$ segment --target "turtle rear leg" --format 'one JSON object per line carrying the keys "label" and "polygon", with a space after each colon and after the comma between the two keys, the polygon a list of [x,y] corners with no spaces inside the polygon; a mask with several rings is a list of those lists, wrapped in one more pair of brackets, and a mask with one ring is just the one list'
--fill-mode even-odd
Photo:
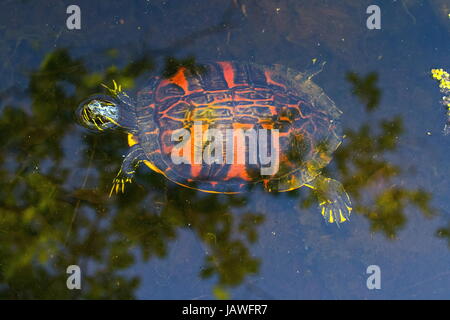
{"label": "turtle rear leg", "polygon": [[326,61],[317,61],[317,59],[313,59],[310,64],[306,69],[305,71],[295,76],[296,80],[304,81],[308,81],[318,74],[323,71],[323,68],[326,63]]}
{"label": "turtle rear leg", "polygon": [[348,220],[352,209],[350,199],[341,183],[335,180],[319,175],[312,181],[305,185],[313,189],[318,199],[322,214],[327,223],[336,223],[337,225]]}
{"label": "turtle rear leg", "polygon": [[116,177],[113,181],[113,184],[110,193],[110,197],[114,192],[118,193],[119,191],[124,192],[125,184],[127,183],[131,183],[137,168],[142,161],[146,160],[146,156],[144,150],[139,146],[141,145],[136,144],[131,147],[123,162],[119,171]]}

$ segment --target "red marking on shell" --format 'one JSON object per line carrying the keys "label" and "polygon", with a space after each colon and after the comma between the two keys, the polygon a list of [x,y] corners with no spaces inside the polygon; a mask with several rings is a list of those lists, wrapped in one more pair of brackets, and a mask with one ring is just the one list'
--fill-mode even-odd
{"label": "red marking on shell", "polygon": [[183,67],[181,67],[174,76],[169,79],[169,81],[177,85],[183,89],[185,93],[185,94],[189,94],[189,89],[188,87],[189,85],[185,75],[185,70],[187,70]]}
{"label": "red marking on shell", "polygon": [[243,164],[232,164],[224,180],[228,180],[234,178],[240,178],[247,181],[251,181],[251,179],[248,175],[246,171],[246,166]]}
{"label": "red marking on shell", "polygon": [[201,164],[192,164],[191,167],[191,176],[193,177],[197,177],[199,176],[201,172],[202,166]]}
{"label": "red marking on shell", "polygon": [[234,81],[234,70],[232,64],[229,62],[218,62],[218,64],[222,67],[225,80],[229,88],[235,87],[236,85]]}

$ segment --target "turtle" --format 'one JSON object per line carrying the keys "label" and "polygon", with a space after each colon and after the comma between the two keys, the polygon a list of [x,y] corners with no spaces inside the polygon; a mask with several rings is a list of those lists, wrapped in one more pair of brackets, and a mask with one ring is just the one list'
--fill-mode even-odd
{"label": "turtle", "polygon": [[[326,222],[339,224],[348,220],[352,210],[350,198],[341,183],[322,174],[322,169],[330,163],[334,152],[342,142],[343,137],[340,119],[342,112],[317,84],[312,81],[313,77],[324,69],[325,61],[319,63],[314,59],[303,72],[278,64],[264,65],[248,62],[228,61],[206,62],[197,70],[180,66],[171,77],[149,76],[144,86],[132,97],[113,80],[113,87],[104,86],[110,93],[91,96],[80,103],[77,113],[82,125],[92,130],[101,131],[121,127],[128,135],[129,150],[113,183],[111,193],[124,192],[125,184],[131,182],[137,168],[141,163],[179,185],[205,192],[230,194],[250,191],[254,185],[259,185],[269,192],[285,192],[305,186],[311,188],[317,196],[320,211]],[[250,154],[251,150],[266,151],[265,156]],[[272,169],[268,170],[269,153],[271,161]],[[198,155],[197,161],[192,160]]]}

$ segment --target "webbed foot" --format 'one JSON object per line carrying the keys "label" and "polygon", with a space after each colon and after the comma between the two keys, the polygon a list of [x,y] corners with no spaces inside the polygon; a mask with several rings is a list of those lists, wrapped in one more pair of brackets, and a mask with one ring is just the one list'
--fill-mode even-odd
{"label": "webbed foot", "polygon": [[327,223],[336,223],[337,225],[350,219],[350,215],[352,210],[350,198],[349,197],[341,183],[332,179],[319,176],[309,185],[314,190],[317,195],[319,201],[319,205],[321,209],[321,213]]}

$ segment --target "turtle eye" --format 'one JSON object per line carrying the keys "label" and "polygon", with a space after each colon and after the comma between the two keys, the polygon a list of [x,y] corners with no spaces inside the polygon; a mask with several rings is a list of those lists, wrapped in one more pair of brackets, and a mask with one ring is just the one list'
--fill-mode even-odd
{"label": "turtle eye", "polygon": [[117,106],[114,102],[102,99],[89,99],[89,100],[82,102],[78,108],[77,113],[77,117],[81,124],[89,129],[97,131],[101,131],[113,128],[117,126],[118,116],[118,110]]}

